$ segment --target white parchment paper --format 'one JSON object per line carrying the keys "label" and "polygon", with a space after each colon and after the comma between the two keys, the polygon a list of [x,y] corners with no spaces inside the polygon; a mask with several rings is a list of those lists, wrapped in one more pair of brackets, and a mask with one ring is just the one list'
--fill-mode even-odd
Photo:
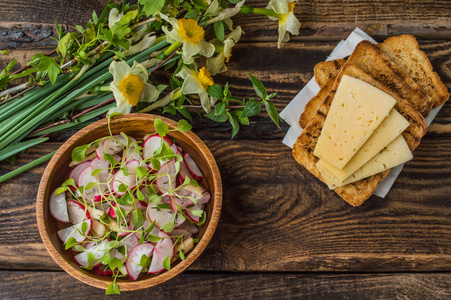
{"label": "white parchment paper", "polygon": [[[318,93],[320,89],[313,77],[305,86],[293,99],[279,115],[291,126],[287,132],[282,142],[289,147],[292,148],[297,138],[301,134],[302,129],[299,125],[299,118],[309,100]],[[368,40],[374,43],[377,42],[360,29],[356,28],[348,37],[346,40],[342,40],[332,52],[326,60],[331,60],[343,58],[350,55],[358,43],[363,40]],[[383,181],[379,184],[374,193],[377,196],[384,198],[391,188],[402,169],[404,165],[400,165],[392,169],[392,170]],[[441,106],[433,110],[432,110],[426,120],[429,126],[442,106]]]}

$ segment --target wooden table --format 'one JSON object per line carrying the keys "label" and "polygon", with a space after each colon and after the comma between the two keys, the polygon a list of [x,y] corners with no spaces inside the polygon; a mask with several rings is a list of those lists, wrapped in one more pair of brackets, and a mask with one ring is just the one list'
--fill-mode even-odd
{"label": "wooden table", "polygon": [[[278,130],[264,113],[258,116],[231,141],[231,126],[195,119],[193,131],[204,140],[217,160],[223,180],[224,196],[223,211],[217,231],[205,252],[184,274],[156,288],[122,294],[123,298],[182,299],[207,298],[262,298],[359,299],[364,298],[451,299],[451,153],[451,101],[442,109],[386,198],[372,197],[360,207],[354,208],[344,202],[294,161],[290,149],[280,142],[288,128],[285,123]],[[254,96],[246,74],[250,73],[261,79],[271,91],[276,91],[275,103],[279,113],[313,75],[313,65],[325,59],[338,42],[358,26],[379,41],[389,36],[407,33],[415,35],[447,87],[451,89],[451,1],[371,0],[348,1],[324,0],[320,1],[299,1],[294,11],[302,23],[301,34],[278,50],[276,24],[260,16],[240,16],[234,24],[242,26],[246,34],[234,50],[228,72],[218,77],[220,83],[228,81],[237,95],[247,97]],[[35,221],[35,199],[38,185],[45,163],[11,180],[0,185],[0,298],[102,298],[105,292],[78,282],[61,270],[49,256],[40,239]],[[34,53],[47,51],[53,47],[54,21],[69,26],[86,23],[93,9],[100,11],[105,1],[67,0],[18,0],[3,2],[0,10],[0,49],[17,48],[1,58],[1,66],[14,57],[21,63],[28,61]],[[59,147],[71,132],[20,155],[15,165],[22,165]],[[266,7],[266,0],[255,0],[248,3],[258,7]],[[0,175],[13,168],[4,161],[0,166]]]}

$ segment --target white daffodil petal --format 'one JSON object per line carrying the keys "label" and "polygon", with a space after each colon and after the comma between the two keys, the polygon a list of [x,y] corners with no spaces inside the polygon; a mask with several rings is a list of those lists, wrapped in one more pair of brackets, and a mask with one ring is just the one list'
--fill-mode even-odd
{"label": "white daffodil petal", "polygon": [[124,61],[119,62],[115,61],[114,61],[110,64],[109,68],[109,72],[113,75],[114,80],[113,80],[112,84],[119,86],[120,82],[127,77],[130,73],[130,68],[128,64]]}
{"label": "white daffodil petal", "polygon": [[244,5],[245,1],[246,0],[243,0],[238,3],[232,8],[228,8],[223,10],[214,18],[207,21],[207,24],[210,24],[230,18],[238,14],[242,6]]}
{"label": "white daffodil petal", "polygon": [[213,76],[220,73],[227,71],[227,68],[224,63],[225,58],[224,53],[220,53],[215,57],[207,58],[206,63],[206,68],[210,73]]}
{"label": "white daffodil petal", "polygon": [[237,44],[240,39],[242,34],[244,34],[240,26],[237,26],[232,32],[227,35],[227,39],[232,39]]}
{"label": "white daffodil petal", "polygon": [[147,81],[148,77],[147,73],[147,69],[139,63],[135,61],[134,60],[133,65],[130,70],[130,74],[136,75],[140,76],[140,79],[142,79],[140,75],[144,75],[144,82]]}
{"label": "white daffodil petal", "polygon": [[194,60],[193,56],[199,53],[200,49],[200,48],[199,44],[188,43],[184,43],[182,49],[182,58],[184,63],[190,65]]}
{"label": "white daffodil petal", "polygon": [[204,93],[205,89],[202,84],[198,81],[196,77],[190,74],[186,76],[182,85],[181,92],[184,94],[197,94]]}
{"label": "white daffodil petal", "polygon": [[183,78],[181,79],[185,79],[188,75],[193,75],[191,76],[197,77],[197,75],[196,71],[193,70],[186,66],[183,66],[179,73],[175,75],[178,75],[176,76]]}
{"label": "white daffodil petal", "polygon": [[211,97],[210,98],[210,102],[211,106],[214,106],[218,100],[217,98]]}
{"label": "white daffodil petal", "polygon": [[288,14],[287,22],[287,26],[286,30],[292,34],[294,35],[298,35],[300,30],[301,24],[292,12]]}
{"label": "white daffodil petal", "polygon": [[267,8],[273,9],[277,14],[282,14],[280,15],[286,14],[289,12],[289,8],[288,4],[295,1],[279,0],[270,0],[270,1]]}
{"label": "white daffodil petal", "polygon": [[219,6],[219,1],[217,0],[213,0],[209,5],[206,11],[205,10],[205,15],[210,16],[215,16]]}
{"label": "white daffodil petal", "polygon": [[200,50],[198,53],[206,57],[210,57],[214,54],[215,50],[215,49],[214,45],[203,40],[204,41],[201,41],[199,45],[200,45]]}
{"label": "white daffodil petal", "polygon": [[140,101],[145,102],[153,102],[157,100],[159,95],[159,91],[157,90],[155,86],[149,83],[145,82],[145,86],[143,91],[141,95]]}
{"label": "white daffodil petal", "polygon": [[174,28],[176,31],[179,27],[179,23],[177,19],[175,18],[170,17],[164,14],[163,14],[160,12],[159,14],[161,18],[171,24]]}
{"label": "white daffodil petal", "polygon": [[230,57],[232,53],[232,47],[235,46],[235,42],[233,40],[229,39],[228,39],[224,41],[224,47],[223,52],[225,57],[230,58]]}
{"label": "white daffodil petal", "polygon": [[142,62],[141,61],[141,65],[147,69],[154,67],[158,65],[164,61],[159,59],[153,58]]}
{"label": "white daffodil petal", "polygon": [[223,20],[223,21],[229,29],[229,30],[233,30],[233,23],[232,19],[228,18],[226,19]]}
{"label": "white daffodil petal", "polygon": [[116,107],[111,108],[108,112],[107,115],[108,116],[112,114],[117,112],[122,114],[126,114],[130,113],[132,106],[126,102],[124,103],[122,103]]}
{"label": "white daffodil petal", "polygon": [[[281,43],[287,41],[287,37],[286,33],[287,23],[285,22],[279,22],[278,31],[279,35],[278,40],[278,48],[280,48]],[[289,41],[289,37],[288,35],[288,39]]]}
{"label": "white daffodil petal", "polygon": [[172,91],[167,95],[163,98],[148,106],[141,111],[139,112],[148,112],[153,110],[157,108],[163,107],[170,103],[175,92],[176,92],[180,89],[178,88]]}
{"label": "white daffodil petal", "polygon": [[123,15],[123,14],[118,12],[120,11],[116,8],[112,8],[109,14],[108,25],[109,28],[112,28],[116,22],[118,22]]}
{"label": "white daffodil petal", "polygon": [[149,35],[144,36],[142,40],[138,43],[129,47],[129,49],[122,52],[123,55],[126,56],[133,55],[137,53],[147,49],[153,46],[155,42],[156,38],[156,36],[151,36],[151,34],[147,34]]}
{"label": "white daffodil petal", "polygon": [[173,43],[177,41],[178,41],[178,36],[177,36],[175,31],[174,30],[170,31],[164,26],[162,26],[162,29],[165,34],[166,34],[166,38],[167,42],[172,44]]}
{"label": "white daffodil petal", "polygon": [[198,94],[200,98],[201,104],[204,110],[208,113],[211,111],[211,105],[208,93],[204,90],[203,92]]}

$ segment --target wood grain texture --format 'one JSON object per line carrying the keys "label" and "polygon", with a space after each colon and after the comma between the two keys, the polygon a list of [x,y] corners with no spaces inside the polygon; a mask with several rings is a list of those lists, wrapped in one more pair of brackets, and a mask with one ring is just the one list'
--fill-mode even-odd
{"label": "wood grain texture", "polygon": [[[407,163],[401,175],[386,198],[382,199],[373,196],[358,208],[352,208],[295,162],[288,147],[281,144],[279,140],[251,141],[205,140],[215,157],[223,179],[224,202],[222,215],[216,232],[205,252],[192,266],[190,270],[257,271],[411,271],[430,271],[451,270],[451,203],[446,196],[451,194],[451,162],[450,158],[451,139],[440,136],[436,138],[426,136],[414,153],[414,159]],[[47,260],[44,248],[39,246],[39,236],[36,229],[33,207],[34,199],[43,165],[0,185],[0,227],[9,229],[0,233],[0,247],[4,247],[12,257],[0,256],[0,266],[9,269],[46,269],[55,270],[56,266]],[[46,151],[57,147],[58,143],[51,143],[39,147],[23,157],[28,159]],[[37,250],[31,255],[20,255],[24,252],[18,245],[29,245]],[[26,180],[27,186],[20,184]],[[23,192],[16,193],[18,188]]]}
{"label": "wood grain texture", "polygon": [[[425,274],[414,274],[410,273],[396,274],[251,274],[184,273],[170,282],[152,288],[137,292],[122,292],[120,296],[105,296],[102,290],[87,286],[73,280],[67,274],[60,272],[22,272],[0,271],[0,297],[4,299],[58,299],[70,296],[70,299],[140,299],[144,297],[154,299],[221,299],[367,299],[428,299],[432,300],[447,299],[451,298],[451,274],[447,273]],[[26,298],[22,295],[31,295]]]}

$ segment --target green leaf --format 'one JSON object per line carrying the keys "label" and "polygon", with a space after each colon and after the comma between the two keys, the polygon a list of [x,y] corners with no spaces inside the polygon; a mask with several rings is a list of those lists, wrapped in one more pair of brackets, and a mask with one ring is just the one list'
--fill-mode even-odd
{"label": "green leaf", "polygon": [[266,101],[264,102],[266,110],[273,121],[277,126],[278,127],[280,128],[279,123],[279,115],[275,106],[271,101]]}
{"label": "green leaf", "polygon": [[215,112],[210,112],[212,113],[205,114],[204,116],[216,122],[226,122],[228,119],[229,118],[226,113],[222,113],[224,114],[217,116],[213,113]]}
{"label": "green leaf", "polygon": [[226,106],[225,103],[217,103],[215,107],[214,112],[213,112],[215,116],[219,116],[223,114],[224,114]]}
{"label": "green leaf", "polygon": [[144,216],[142,210],[138,209],[136,209],[132,212],[131,217],[131,221],[132,223],[135,227],[136,228],[140,227],[143,224],[144,220]]}
{"label": "green leaf", "polygon": [[163,108],[163,112],[165,113],[169,113],[174,116],[175,116],[175,115],[177,111],[175,107],[171,106],[166,106],[164,107]]}
{"label": "green leaf", "polygon": [[115,270],[117,268],[121,268],[123,264],[122,261],[115,257],[114,257],[110,259],[109,264],[108,264],[111,270]]}
{"label": "green leaf", "polygon": [[139,167],[135,168],[135,172],[138,176],[139,179],[144,178],[142,177],[146,176],[147,172],[147,168],[141,166],[137,166]]}
{"label": "green leaf", "polygon": [[162,137],[166,136],[166,135],[169,131],[168,125],[161,120],[162,119],[156,118],[154,122],[154,125],[156,130],[158,134]]}
{"label": "green leaf", "polygon": [[157,207],[159,209],[165,209],[172,210],[171,205],[167,203],[163,203],[165,204],[158,204]]}
{"label": "green leaf", "polygon": [[225,35],[224,28],[224,23],[221,21],[219,21],[214,23],[214,31],[217,38],[222,42],[224,42]]}
{"label": "green leaf", "polygon": [[78,25],[75,25],[78,31],[83,34],[85,30],[82,26]]}
{"label": "green leaf", "polygon": [[95,177],[97,175],[103,170],[101,169],[95,169],[91,174],[91,176]]}
{"label": "green leaf", "polygon": [[208,8],[206,4],[205,4],[203,0],[191,0],[192,4],[196,7],[202,10],[206,10]]}
{"label": "green leaf", "polygon": [[108,286],[105,293],[107,295],[120,294],[120,291],[118,286],[115,282],[111,282]]}
{"label": "green leaf", "polygon": [[108,241],[105,245],[104,248],[107,250],[109,250],[116,247],[118,244],[119,243],[115,240],[110,240],[112,241]]}
{"label": "green leaf", "polygon": [[143,254],[140,259],[140,261],[139,265],[143,267],[143,268],[149,266],[151,262],[150,257],[149,257],[144,254]]}
{"label": "green leaf", "polygon": [[95,182],[90,182],[85,186],[85,190],[89,190],[93,188],[96,184]]}
{"label": "green leaf", "polygon": [[204,212],[202,215],[202,216],[199,221],[196,225],[199,226],[203,225],[206,221],[207,219],[207,214]]}
{"label": "green leaf", "polygon": [[152,157],[151,160],[150,158],[151,164],[153,169],[158,170],[160,169],[161,165],[160,161],[157,159]]}
{"label": "green leaf", "polygon": [[76,252],[77,251],[82,252],[86,250],[82,245],[77,245],[79,244],[73,246]]}
{"label": "green leaf", "polygon": [[91,147],[89,146],[91,145],[87,144],[75,148],[72,152],[71,157],[73,161],[79,162],[85,159],[87,150]]}
{"label": "green leaf", "polygon": [[166,270],[170,270],[171,266],[171,255],[170,255],[164,259],[163,264],[163,265]]}
{"label": "green leaf", "polygon": [[106,252],[100,259],[101,263],[105,265],[108,265],[110,260],[110,256],[109,252]]}
{"label": "green leaf", "polygon": [[241,118],[250,117],[258,114],[261,110],[261,104],[254,99],[250,99],[246,104],[246,105],[241,114]]}
{"label": "green leaf", "polygon": [[171,221],[161,226],[160,229],[168,233],[169,233],[173,231],[175,226],[174,221]]}
{"label": "green leaf", "polygon": [[67,187],[60,187],[55,190],[55,195],[58,195],[63,193],[67,191],[68,190],[70,189]]}
{"label": "green leaf", "polygon": [[150,234],[147,238],[150,242],[155,243],[161,240],[163,238],[153,235]]}
{"label": "green leaf", "polygon": [[182,132],[189,132],[192,128],[192,127],[185,119],[181,119],[180,121],[179,119],[177,130],[181,131]]}
{"label": "green leaf", "polygon": [[58,53],[60,53],[63,59],[63,61],[66,56],[68,51],[71,46],[72,42],[78,38],[78,34],[75,32],[69,32],[71,33],[67,33],[58,43],[57,50]]}
{"label": "green leaf", "polygon": [[149,202],[153,204],[159,204],[161,201],[161,196],[157,195],[158,194],[154,194],[149,197]]}
{"label": "green leaf", "polygon": [[126,192],[127,190],[127,186],[125,184],[121,183],[118,188],[118,191],[122,193]]}
{"label": "green leaf", "polygon": [[242,117],[242,110],[239,109],[232,112],[232,113],[236,118],[240,124],[245,125],[249,125],[249,119],[246,117]]}
{"label": "green leaf", "polygon": [[140,190],[136,190],[136,193],[138,200],[142,201],[146,199],[145,198],[143,194]]}
{"label": "green leaf", "polygon": [[[207,88],[207,93],[212,97],[218,99],[224,99],[224,92],[222,87],[218,84],[215,84]],[[217,24],[216,22],[215,24]]]}
{"label": "green leaf", "polygon": [[65,250],[67,250],[71,248],[77,244],[78,243],[76,239],[74,237],[70,237],[67,241],[66,239],[65,246]]}
{"label": "green leaf", "polygon": [[88,256],[88,266],[92,266],[92,264],[95,260],[95,257],[93,253],[91,252],[89,252],[87,256]]}
{"label": "green leaf", "polygon": [[267,93],[265,88],[262,82],[258,79],[250,74],[247,75],[250,77],[250,78],[253,85],[254,89],[257,94],[261,99],[266,100],[267,96]]}
{"label": "green leaf", "polygon": [[237,133],[238,133],[239,129],[240,128],[239,123],[235,115],[234,117],[231,113],[227,112],[228,119],[230,123],[231,124],[233,129],[232,134],[232,140]]}
{"label": "green leaf", "polygon": [[38,67],[39,71],[47,71],[49,79],[53,85],[56,81],[58,74],[62,72],[62,71],[53,57],[43,56],[40,60]]}
{"label": "green leaf", "polygon": [[194,216],[201,217],[204,212],[203,210],[192,210],[190,211]]}
{"label": "green leaf", "polygon": [[185,256],[182,250],[180,248],[179,255],[181,260],[185,260]]}
{"label": "green leaf", "polygon": [[178,111],[186,118],[191,121],[192,121],[192,119],[191,115],[189,111],[186,107],[181,107],[177,109],[179,110]]}
{"label": "green leaf", "polygon": [[159,11],[164,7],[165,1],[163,0],[139,0],[139,3],[143,5],[143,10],[147,17],[149,17],[158,11]]}
{"label": "green leaf", "polygon": [[88,226],[89,226],[87,222],[83,222],[81,227],[81,231],[83,234],[88,230]]}

